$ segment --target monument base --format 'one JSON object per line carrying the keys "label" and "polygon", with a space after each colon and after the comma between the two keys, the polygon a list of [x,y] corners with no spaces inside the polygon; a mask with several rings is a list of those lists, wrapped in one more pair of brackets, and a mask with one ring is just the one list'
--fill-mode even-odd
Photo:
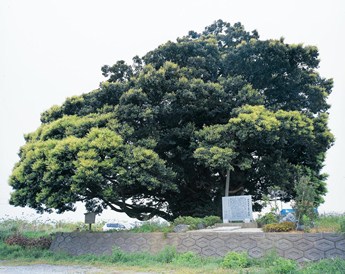
{"label": "monument base", "polygon": [[241,228],[258,228],[258,226],[257,222],[243,223],[245,222],[235,222],[231,223],[219,223],[215,224],[215,227],[232,227],[241,226]]}

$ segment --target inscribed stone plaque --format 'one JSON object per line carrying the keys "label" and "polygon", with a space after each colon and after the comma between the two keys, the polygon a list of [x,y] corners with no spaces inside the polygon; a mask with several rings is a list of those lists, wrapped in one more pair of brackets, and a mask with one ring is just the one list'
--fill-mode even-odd
{"label": "inscribed stone plaque", "polygon": [[225,223],[229,221],[245,221],[246,219],[253,220],[252,211],[252,202],[251,195],[245,195],[241,196],[234,196],[222,197],[223,220],[224,224]]}

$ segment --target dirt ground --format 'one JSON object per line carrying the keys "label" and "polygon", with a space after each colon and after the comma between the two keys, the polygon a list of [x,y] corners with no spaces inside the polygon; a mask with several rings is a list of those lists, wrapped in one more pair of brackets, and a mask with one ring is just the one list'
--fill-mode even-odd
{"label": "dirt ground", "polygon": [[122,271],[96,268],[96,267],[81,266],[75,265],[76,266],[55,265],[43,264],[21,265],[8,265],[4,262],[0,262],[0,273],[13,274],[47,274],[51,273],[58,274],[100,274],[104,273],[111,274],[155,274],[153,273],[144,272]]}

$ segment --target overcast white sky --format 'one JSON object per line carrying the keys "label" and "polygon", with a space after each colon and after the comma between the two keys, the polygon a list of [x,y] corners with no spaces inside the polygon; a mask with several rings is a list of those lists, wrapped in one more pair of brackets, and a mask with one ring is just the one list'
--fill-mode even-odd
{"label": "overcast white sky", "polygon": [[[239,21],[250,31],[257,28],[262,39],[285,37],[287,43],[303,43],[307,45],[316,45],[319,49],[321,62],[319,71],[323,77],[334,78],[335,83],[333,92],[329,99],[331,105],[329,126],[336,137],[335,145],[329,150],[324,170],[329,174],[327,195],[325,204],[320,207],[320,212],[345,212],[345,166],[343,158],[345,154],[345,60],[344,56],[345,32],[345,1],[339,0],[318,1],[312,0],[292,0],[286,1],[268,0],[254,1],[213,0],[209,1],[197,0],[178,0],[170,1],[156,0],[137,1],[133,0],[121,1],[101,0],[97,1],[77,0],[33,0],[29,1],[1,0],[0,5],[0,138],[0,218],[6,215],[15,216],[33,214],[34,211],[19,209],[7,205],[10,191],[7,181],[15,162],[19,160],[17,154],[20,146],[24,144],[23,134],[33,131],[40,125],[40,114],[54,104],[61,104],[67,97],[88,92],[96,88],[103,79],[100,69],[103,64],[112,64],[121,59],[130,62],[132,57],[136,55],[141,56],[165,42],[187,34],[189,30],[201,31],[218,18],[233,24]],[[82,207],[78,214],[67,214],[63,217],[83,220]],[[115,213],[107,213],[112,219]]]}

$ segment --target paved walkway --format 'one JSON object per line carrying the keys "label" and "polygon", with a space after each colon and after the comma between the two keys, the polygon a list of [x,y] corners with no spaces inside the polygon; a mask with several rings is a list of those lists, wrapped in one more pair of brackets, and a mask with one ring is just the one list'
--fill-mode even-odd
{"label": "paved walkway", "polygon": [[241,228],[241,226],[225,226],[223,227],[219,227],[203,229],[199,230],[189,231],[190,232],[223,232],[230,233],[228,232],[241,233],[257,233],[255,232],[261,233],[259,232],[263,233],[262,229],[260,228]]}

